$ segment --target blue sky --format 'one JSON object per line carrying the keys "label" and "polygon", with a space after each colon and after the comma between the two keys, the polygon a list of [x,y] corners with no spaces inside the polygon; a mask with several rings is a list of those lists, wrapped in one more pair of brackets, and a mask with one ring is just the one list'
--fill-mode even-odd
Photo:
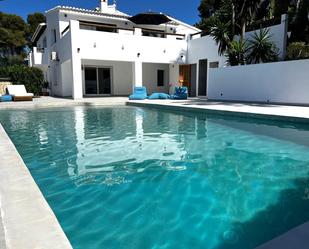
{"label": "blue sky", "polygon": [[[117,0],[118,9],[129,14],[133,15],[137,13],[147,11],[149,10],[166,13],[178,19],[188,23],[193,24],[199,21],[198,12],[197,8],[201,0]],[[4,0],[0,2],[0,11],[8,13],[12,13],[17,14],[25,18],[28,13],[38,12],[42,12],[58,5],[72,6],[90,9],[94,9],[98,4],[99,0]],[[108,0],[111,2],[114,0]]]}

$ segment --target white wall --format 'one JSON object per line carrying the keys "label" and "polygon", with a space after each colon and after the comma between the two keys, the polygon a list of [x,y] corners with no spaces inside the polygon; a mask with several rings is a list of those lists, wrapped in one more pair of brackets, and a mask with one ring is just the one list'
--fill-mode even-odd
{"label": "white wall", "polygon": [[[82,60],[82,65],[85,66],[107,67],[112,67],[112,95],[126,95],[124,96],[131,94],[133,89],[133,78],[132,74],[133,72],[132,67],[132,63],[130,62],[105,61],[92,60]],[[83,87],[84,85],[84,75],[83,77]]]}
{"label": "white wall", "polygon": [[174,94],[174,91],[175,87],[179,85],[179,65],[177,64],[170,64],[169,67],[169,82],[170,86],[169,90],[169,94]]}
{"label": "white wall", "polygon": [[[205,37],[194,38],[188,41],[188,63],[191,64],[197,63],[201,59],[208,59],[208,62],[212,62],[219,61],[219,67],[225,66],[226,62],[226,56],[218,56],[218,46],[214,40],[211,36],[203,36]],[[271,38],[275,45],[279,48],[280,52],[279,57],[284,59],[286,50],[287,28],[287,19],[286,15],[282,15],[281,24],[269,27],[268,27]],[[250,40],[255,31],[250,31],[252,32],[247,32],[245,38]]]}
{"label": "white wall", "polygon": [[309,104],[309,60],[300,60],[298,61],[294,61],[280,62],[260,64],[241,66],[211,69],[209,71],[208,94],[208,98],[214,100],[250,101],[279,103],[302,104]]}
{"label": "white wall", "polygon": [[[84,30],[75,30],[71,32],[76,32],[78,37],[76,46],[80,47],[80,56],[84,59],[106,59],[116,61],[133,61],[138,59],[144,62],[162,63],[185,62],[185,57],[187,48],[187,44],[185,40],[175,40],[160,38],[147,37],[139,35],[130,35],[114,33],[103,32]],[[185,55],[183,59],[181,59],[181,55]]]}
{"label": "white wall", "polygon": [[219,63],[219,67],[225,66],[226,58],[225,56],[219,56],[218,53],[218,46],[214,40],[211,36],[205,36],[200,38],[194,39],[188,41],[188,62],[189,64],[193,64],[198,63],[198,60],[204,59],[208,59],[208,62],[214,62],[218,61]]}
{"label": "white wall", "polygon": [[62,76],[60,64],[57,62],[52,62],[50,63],[49,72],[49,78],[51,86],[52,94],[54,96],[64,96],[62,90]]}
{"label": "white wall", "polygon": [[[286,52],[287,32],[287,27],[288,19],[287,15],[282,15],[280,24],[268,27],[266,28],[269,29],[269,33],[273,42],[279,50],[279,58],[284,59],[285,57]],[[249,40],[252,39],[252,35],[253,35],[255,31],[250,31],[252,32],[247,32],[245,38]],[[259,32],[259,30],[256,31]]]}
{"label": "white wall", "polygon": [[[151,93],[158,92],[169,93],[169,64],[159,64],[147,63],[143,63],[143,84],[147,89],[148,94],[153,94]],[[164,70],[164,86],[161,87],[157,86],[157,70]]]}
{"label": "white wall", "polygon": [[62,95],[60,96],[67,97],[72,97],[72,89],[73,85],[72,72],[72,65],[71,60],[67,60],[67,61],[61,64],[61,77]]}

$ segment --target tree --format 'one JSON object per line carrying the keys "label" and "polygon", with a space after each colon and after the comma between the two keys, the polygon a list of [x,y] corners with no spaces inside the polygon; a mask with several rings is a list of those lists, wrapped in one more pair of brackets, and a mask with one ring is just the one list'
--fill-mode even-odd
{"label": "tree", "polygon": [[217,10],[220,8],[222,0],[201,0],[200,7],[199,5],[198,9],[200,13],[200,17],[203,19],[206,19],[211,17],[215,12]]}
{"label": "tree", "polygon": [[222,55],[230,48],[232,40],[231,38],[230,29],[230,22],[226,23],[224,23],[219,20],[217,20],[217,22],[215,26],[211,28],[210,34],[218,45],[218,53],[220,56]]}
{"label": "tree", "polygon": [[46,21],[46,17],[41,13],[35,12],[37,13],[29,14],[27,18],[28,28],[28,39],[30,40],[35,31],[37,27],[40,23],[45,23]]}
{"label": "tree", "polygon": [[245,55],[247,54],[249,47],[247,41],[235,41],[235,40],[231,42],[231,43],[226,56],[227,56],[228,60],[227,61],[230,66],[242,65],[246,64],[246,59]]}
{"label": "tree", "polygon": [[235,13],[233,14],[235,17],[235,23],[239,26],[240,30],[240,41],[244,41],[246,30],[247,25],[251,22],[252,22],[260,7],[265,0],[231,0],[234,7],[231,9],[233,9]]}
{"label": "tree", "polygon": [[0,13],[0,47],[2,56],[12,56],[21,54],[23,51],[24,46],[26,45],[26,41],[25,34],[26,34],[27,28],[26,24],[22,18],[16,15],[8,14],[1,12]]}
{"label": "tree", "polygon": [[292,22],[291,28],[292,32],[291,39],[293,41],[297,41],[309,43],[309,0],[300,0],[297,4],[296,8],[296,12],[294,20]]}
{"label": "tree", "polygon": [[199,23],[196,24],[197,27],[201,29],[205,32],[208,32],[213,25],[213,24],[215,21],[214,15],[216,12],[221,6],[221,4],[222,0],[201,0],[201,2],[198,8],[200,15],[199,15],[201,19]]}
{"label": "tree", "polygon": [[271,0],[270,6],[272,11],[272,15],[276,18],[280,18],[282,14],[284,14],[288,13],[289,5],[290,7],[291,0]]}

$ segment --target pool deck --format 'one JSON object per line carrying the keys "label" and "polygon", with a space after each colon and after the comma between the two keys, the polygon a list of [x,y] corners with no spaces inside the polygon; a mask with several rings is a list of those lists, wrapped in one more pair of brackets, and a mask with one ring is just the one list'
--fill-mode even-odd
{"label": "pool deck", "polygon": [[67,98],[43,97],[39,98],[35,98],[32,102],[0,102],[0,110],[7,109],[47,108],[50,107],[77,106],[105,106],[126,105],[130,105],[146,107],[151,107],[202,112],[213,113],[219,113],[229,115],[234,115],[249,116],[258,118],[289,119],[292,121],[300,121],[309,122],[309,106],[300,106],[281,104],[248,103],[225,102],[213,101],[208,101],[203,98],[191,98],[187,100],[153,100],[129,101],[127,97],[100,97],[86,98],[78,100],[74,100]]}
{"label": "pool deck", "polygon": [[125,105],[127,98],[125,97],[114,97],[86,98],[75,100],[67,98],[45,97],[41,97],[39,98],[34,98],[33,101],[8,102],[0,102],[0,110],[7,109],[16,109],[39,108],[57,107],[72,106],[102,106],[100,105],[108,106],[121,105]]}
{"label": "pool deck", "polygon": [[216,101],[207,101],[206,99],[198,98],[193,98],[186,100],[153,100],[131,101],[127,101],[128,105],[163,108],[178,110],[196,111],[200,112],[215,113],[219,113],[228,115],[239,116],[248,116],[258,118],[264,118],[281,119],[285,119],[293,121],[300,121],[309,122],[309,106],[296,106],[273,104],[251,103],[220,102]]}
{"label": "pool deck", "polygon": [[309,222],[295,228],[290,231],[267,243],[256,248],[257,249],[302,249],[309,248]]}
{"label": "pool deck", "polygon": [[272,118],[276,119],[280,118],[289,119],[292,121],[300,121],[309,122],[309,106],[296,106],[280,104],[248,103],[209,101],[202,98],[191,98],[187,100],[152,100],[130,101],[125,97],[101,97],[85,98],[78,100],[74,100],[67,98],[42,97],[40,98],[36,98],[31,102],[0,102],[0,110],[7,109],[47,108],[50,107],[77,106],[105,106],[126,105],[130,105],[146,107],[151,107],[202,112],[213,113],[219,113],[229,115],[234,115],[248,116],[260,118]]}
{"label": "pool deck", "polygon": [[[15,147],[0,124],[0,211],[0,249],[28,249],[37,248],[66,249],[72,248],[68,240],[58,222],[53,212],[47,203],[17,151]],[[33,102],[18,102],[0,103],[0,110],[43,108],[56,107],[79,106],[103,106],[130,105],[144,107],[172,109],[177,110],[195,111],[209,113],[219,113],[229,115],[237,115],[268,119],[287,119],[293,121],[309,122],[309,106],[296,106],[250,103],[240,103],[208,101],[201,98],[192,98],[184,101],[166,100],[154,100],[130,101],[125,97],[117,97],[85,98],[81,100],[76,100],[61,98],[46,97],[36,98]],[[303,249],[305,245],[309,245],[309,223],[306,223],[271,241],[257,248],[260,249]]]}
{"label": "pool deck", "polygon": [[6,249],[5,236],[4,232],[4,228],[1,214],[0,212],[0,249]]}
{"label": "pool deck", "polygon": [[0,248],[15,249],[32,249],[36,248],[45,249],[72,249],[70,243],[58,222],[56,217],[43,196],[15,147],[3,128],[0,124],[0,204]]}

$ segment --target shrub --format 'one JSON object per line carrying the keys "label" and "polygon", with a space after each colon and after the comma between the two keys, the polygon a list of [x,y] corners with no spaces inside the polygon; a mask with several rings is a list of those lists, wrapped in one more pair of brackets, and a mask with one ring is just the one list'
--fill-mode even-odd
{"label": "shrub", "polygon": [[309,58],[309,45],[305,45],[305,43],[303,42],[293,42],[295,43],[291,43],[287,48],[287,52],[286,59],[289,60],[294,60],[305,59]]}
{"label": "shrub", "polygon": [[271,62],[278,61],[279,50],[274,43],[271,38],[271,35],[269,34],[270,30],[268,29],[260,29],[260,31],[259,32],[255,31],[251,38],[249,42],[250,43],[249,50],[250,51],[247,58],[247,61],[252,64],[261,63]]}
{"label": "shrub", "polygon": [[0,67],[5,67],[15,65],[24,65],[24,61],[23,56],[12,56],[8,57],[0,57]]}
{"label": "shrub", "polygon": [[36,96],[40,95],[44,82],[44,78],[43,73],[40,69],[32,67],[29,67],[21,65],[12,65],[14,66],[1,67],[0,70],[0,77],[4,78],[8,77],[10,78],[12,83],[15,84],[20,84],[25,85],[26,88],[28,92],[32,92]]}
{"label": "shrub", "polygon": [[232,41],[228,50],[227,57],[228,58],[227,61],[230,66],[243,65],[246,63],[245,58],[246,60],[245,56],[248,51],[248,46],[247,41]]}

